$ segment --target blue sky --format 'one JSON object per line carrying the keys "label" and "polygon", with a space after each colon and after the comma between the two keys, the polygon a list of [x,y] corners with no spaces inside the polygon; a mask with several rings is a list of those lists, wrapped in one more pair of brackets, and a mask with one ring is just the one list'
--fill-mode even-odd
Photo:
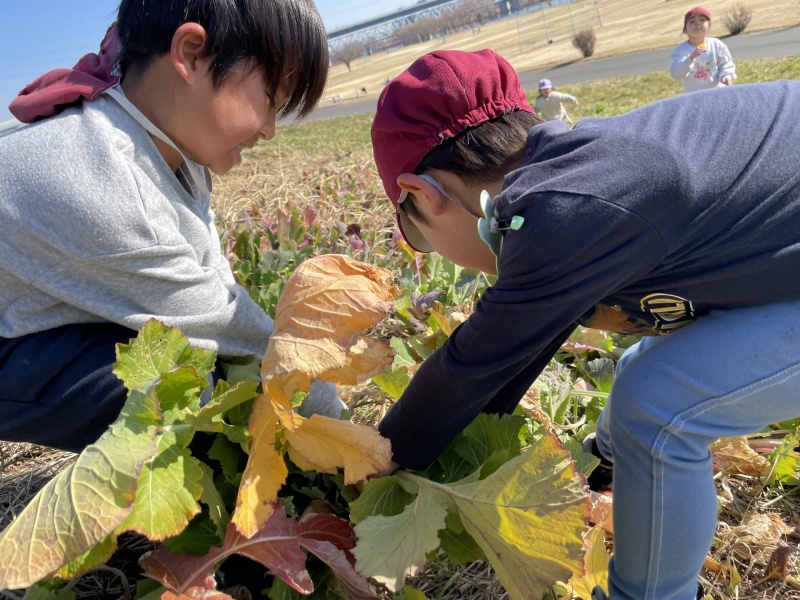
{"label": "blue sky", "polygon": [[[84,53],[97,51],[106,29],[114,21],[118,0],[0,0],[0,106],[0,122],[12,118],[6,107],[25,85],[40,75],[52,69],[73,66]],[[317,0],[317,4],[328,31],[379,15],[388,13],[403,5],[411,5],[416,0]]]}

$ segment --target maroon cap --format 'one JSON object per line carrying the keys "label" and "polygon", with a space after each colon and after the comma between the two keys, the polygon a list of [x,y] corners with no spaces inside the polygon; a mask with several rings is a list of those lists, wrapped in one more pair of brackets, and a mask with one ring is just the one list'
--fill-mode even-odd
{"label": "maroon cap", "polygon": [[20,121],[28,123],[54,115],[65,107],[82,99],[89,101],[95,100],[107,89],[118,83],[119,77],[111,73],[121,46],[117,36],[116,23],[107,30],[98,54],[87,54],[71,69],[58,69],[45,74],[26,86],[9,106],[10,112]]}
{"label": "maroon cap", "polygon": [[706,9],[701,7],[696,7],[687,12],[684,19],[684,25],[686,25],[691,18],[696,15],[699,14],[705,15],[710,22],[711,16],[710,12]]}
{"label": "maroon cap", "polygon": [[[400,174],[413,172],[428,153],[445,140],[453,137],[468,129],[516,110],[534,113],[521,86],[518,76],[507,61],[492,51],[487,49],[475,52],[453,51],[435,51],[420,57],[404,72],[388,84],[381,94],[371,132],[375,161],[387,195],[396,208],[406,197],[396,180]],[[406,241],[415,249],[422,252],[432,251],[432,247],[408,218],[397,212],[398,225]]]}

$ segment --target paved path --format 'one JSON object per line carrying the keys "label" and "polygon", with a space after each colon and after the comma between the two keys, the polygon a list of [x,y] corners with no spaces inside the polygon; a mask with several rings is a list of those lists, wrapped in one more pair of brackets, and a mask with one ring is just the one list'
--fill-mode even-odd
{"label": "paved path", "polygon": [[[667,69],[669,64],[669,56],[673,48],[671,47],[608,58],[570,63],[543,70],[525,72],[520,74],[521,83],[525,89],[536,89],[539,79],[545,77],[555,80],[559,86],[622,76],[643,74]],[[800,54],[800,26],[726,38],[725,42],[730,49],[735,61],[765,58],[777,58]],[[305,120],[316,120],[372,112],[376,112],[377,98],[363,101],[346,103],[318,109]]]}

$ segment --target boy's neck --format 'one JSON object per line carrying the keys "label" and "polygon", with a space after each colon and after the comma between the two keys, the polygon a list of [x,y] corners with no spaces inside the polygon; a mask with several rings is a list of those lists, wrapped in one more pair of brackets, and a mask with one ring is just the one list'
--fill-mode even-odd
{"label": "boy's neck", "polygon": [[692,46],[696,47],[700,45],[702,43],[706,42],[706,36],[702,36],[704,37],[694,39],[690,38],[689,37],[688,41]]}
{"label": "boy's neck", "polygon": [[[172,106],[168,86],[165,86],[163,78],[156,77],[153,72],[158,68],[157,60],[142,72],[134,72],[126,75],[120,85],[127,98],[159,129],[175,143],[168,133],[169,127],[169,120],[163,108]],[[156,147],[173,172],[177,171],[183,161],[182,155],[173,148],[148,132]]]}

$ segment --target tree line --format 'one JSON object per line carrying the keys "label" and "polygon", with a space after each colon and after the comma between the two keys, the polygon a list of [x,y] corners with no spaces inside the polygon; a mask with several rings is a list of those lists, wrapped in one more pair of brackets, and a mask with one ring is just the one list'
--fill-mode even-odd
{"label": "tree line", "polygon": [[[362,42],[356,41],[348,42],[342,45],[332,53],[333,64],[344,64],[351,70],[351,63],[365,54],[371,54],[398,45],[405,46],[424,42],[438,36],[481,27],[491,20],[499,16],[499,10],[494,0],[467,0],[454,7],[443,10],[438,17],[424,17],[408,25],[395,29],[390,37],[382,40],[369,39]],[[537,3],[536,0],[517,0],[512,4],[522,6]]]}

